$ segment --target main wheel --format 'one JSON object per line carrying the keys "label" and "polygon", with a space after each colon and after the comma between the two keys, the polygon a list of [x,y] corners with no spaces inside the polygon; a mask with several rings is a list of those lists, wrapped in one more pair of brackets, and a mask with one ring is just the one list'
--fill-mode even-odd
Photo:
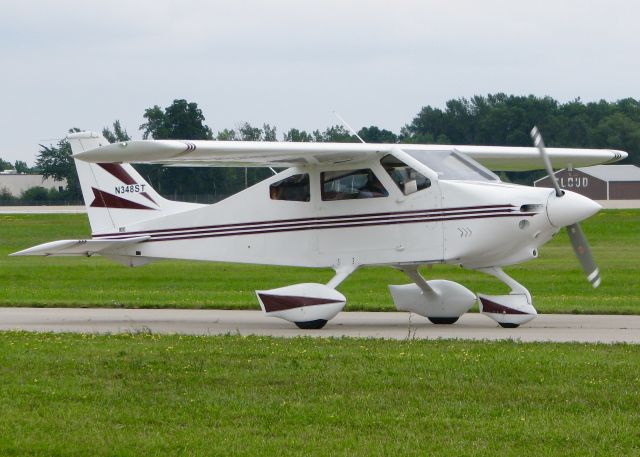
{"label": "main wheel", "polygon": [[459,317],[428,317],[428,320],[434,324],[439,324],[437,325],[446,324],[452,324],[458,321]]}
{"label": "main wheel", "polygon": [[504,328],[518,328],[520,324],[508,323],[499,322],[499,325]]}
{"label": "main wheel", "polygon": [[324,327],[328,321],[323,319],[319,319],[315,320],[302,322],[295,322],[295,324],[298,328],[303,329],[320,329]]}

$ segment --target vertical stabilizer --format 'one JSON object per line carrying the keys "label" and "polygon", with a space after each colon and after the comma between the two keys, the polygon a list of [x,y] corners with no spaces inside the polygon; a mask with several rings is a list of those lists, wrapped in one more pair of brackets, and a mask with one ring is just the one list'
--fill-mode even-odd
{"label": "vertical stabilizer", "polygon": [[[75,160],[76,167],[91,227],[92,233],[115,232],[128,225],[146,220],[153,219],[203,206],[198,204],[170,201],[159,195],[130,164],[106,163],[87,163],[80,160]],[[102,135],[94,132],[79,132],[66,136],[74,154],[110,144]]]}

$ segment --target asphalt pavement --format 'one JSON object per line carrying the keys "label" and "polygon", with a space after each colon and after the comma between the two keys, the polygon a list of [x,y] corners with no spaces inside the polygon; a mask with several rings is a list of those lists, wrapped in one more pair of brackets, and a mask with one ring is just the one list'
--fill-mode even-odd
{"label": "asphalt pavement", "polygon": [[96,308],[0,308],[0,330],[19,329],[28,331],[102,333],[145,332],[168,334],[217,335],[223,334],[262,335],[285,337],[305,336],[320,337],[346,337],[404,339],[442,339],[494,340],[511,339],[525,342],[538,341],[569,342],[640,343],[640,316],[616,315],[540,315],[530,322],[516,329],[503,329],[485,315],[470,313],[463,315],[457,323],[452,325],[433,325],[424,318],[414,314],[399,312],[342,312],[321,330],[302,330],[283,320],[264,316],[261,311],[243,310],[118,309]]}

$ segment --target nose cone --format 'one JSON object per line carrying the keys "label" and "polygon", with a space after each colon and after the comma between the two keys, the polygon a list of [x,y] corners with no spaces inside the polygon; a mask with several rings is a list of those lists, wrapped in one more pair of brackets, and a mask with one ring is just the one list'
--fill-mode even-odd
{"label": "nose cone", "polygon": [[571,191],[565,191],[564,195],[558,198],[553,191],[550,195],[547,204],[547,216],[552,225],[559,228],[579,222],[597,213],[603,207],[594,201],[586,197]]}

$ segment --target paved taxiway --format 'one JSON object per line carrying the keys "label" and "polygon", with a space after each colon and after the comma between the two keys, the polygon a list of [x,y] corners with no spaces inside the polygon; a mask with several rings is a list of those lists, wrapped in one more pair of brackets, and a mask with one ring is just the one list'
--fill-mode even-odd
{"label": "paved taxiway", "polygon": [[430,339],[447,338],[481,340],[513,339],[522,341],[589,342],[617,342],[640,343],[640,316],[608,315],[540,315],[531,322],[517,329],[503,329],[488,318],[479,314],[466,314],[454,325],[437,326],[429,323],[425,318],[414,314],[395,312],[342,312],[322,330],[301,330],[291,324],[279,319],[265,317],[261,311],[147,309],[18,308],[0,308],[0,330],[17,329],[35,331],[111,333],[149,331],[155,333],[168,333],[210,335],[222,334],[265,335],[288,337],[299,336],[338,337],[344,336],[401,339]]}

